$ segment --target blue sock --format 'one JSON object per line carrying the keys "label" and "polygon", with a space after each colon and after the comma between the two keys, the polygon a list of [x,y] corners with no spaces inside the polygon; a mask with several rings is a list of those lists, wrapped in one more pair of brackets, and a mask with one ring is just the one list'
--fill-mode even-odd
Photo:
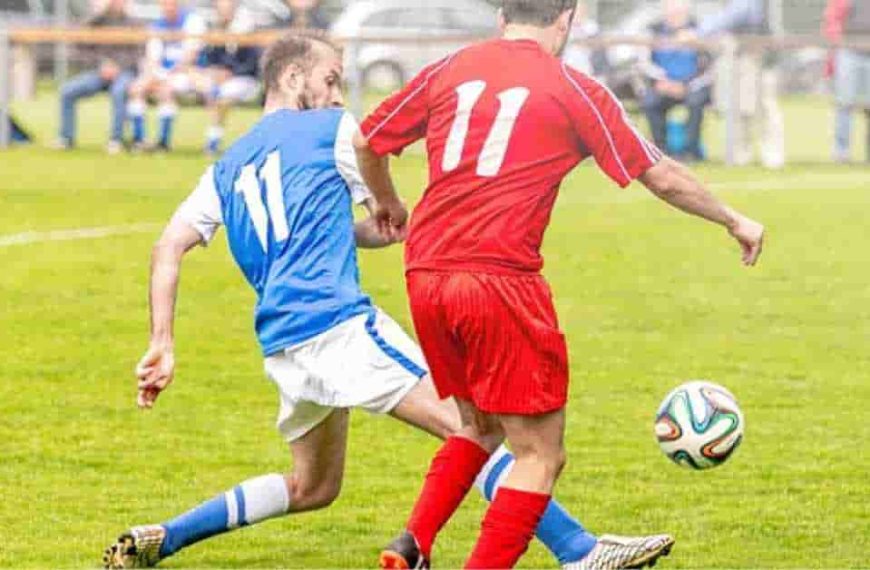
{"label": "blue sock", "polygon": [[146,108],[144,102],[132,100],[127,105],[127,114],[130,119],[132,126],[133,144],[142,143],[145,138],[145,114]]}
{"label": "blue sock", "polygon": [[289,507],[289,497],[284,477],[280,475],[264,475],[244,482],[230,490],[169,521],[162,524],[166,531],[166,536],[160,550],[160,557],[165,558],[192,544],[222,533],[265,520],[286,514]]}
{"label": "blue sock", "polygon": [[[596,537],[591,534],[558,503],[553,499],[548,506],[536,531],[536,536],[548,548],[561,564],[578,561],[587,555],[597,543]],[[513,464],[515,458],[502,446],[493,455],[481,471],[475,484],[487,500],[491,501]]]}

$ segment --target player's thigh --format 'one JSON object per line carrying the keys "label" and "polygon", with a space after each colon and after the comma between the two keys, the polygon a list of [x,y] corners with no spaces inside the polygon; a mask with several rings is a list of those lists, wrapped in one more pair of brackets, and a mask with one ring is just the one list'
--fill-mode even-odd
{"label": "player's thigh", "polygon": [[479,409],[491,414],[542,414],[563,408],[567,399],[568,375],[567,347],[558,323],[549,288],[541,276],[520,276],[471,275],[464,294],[469,300],[455,305],[455,312],[451,315],[463,343],[467,347],[466,376],[469,380],[471,399]]}
{"label": "player's thigh", "polygon": [[398,404],[390,413],[394,417],[412,426],[420,429],[440,439],[444,439],[458,432],[462,426],[456,403],[453,398],[441,399],[435,388],[430,375],[427,374]]}
{"label": "player's thigh", "polygon": [[449,274],[417,271],[409,274],[407,278],[409,301],[416,333],[430,369],[435,387],[442,398],[452,397],[468,399],[470,396],[465,375],[465,352],[445,319],[443,290],[452,278]]}
{"label": "player's thigh", "polygon": [[349,411],[345,409],[333,409],[327,418],[300,438],[290,443],[290,447],[293,460],[293,471],[288,477],[291,493],[291,511],[295,512],[325,507],[337,497],[341,488],[345,466],[349,417]]}

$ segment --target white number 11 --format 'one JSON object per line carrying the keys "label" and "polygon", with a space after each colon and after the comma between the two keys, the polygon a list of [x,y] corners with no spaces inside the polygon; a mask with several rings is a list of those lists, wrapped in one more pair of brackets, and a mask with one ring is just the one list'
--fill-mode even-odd
{"label": "white number 11", "polygon": [[[515,87],[497,94],[501,106],[478,159],[477,174],[483,177],[495,177],[503,165],[511,136],[520,112],[530,94],[530,90],[524,87]],[[442,162],[442,170],[446,173],[456,169],[460,164],[469,128],[472,112],[486,88],[485,81],[471,81],[458,86],[456,90],[458,98],[456,114],[447,141]]]}
{"label": "white number 11", "polygon": [[[255,166],[250,164],[243,168],[235,184],[235,191],[243,195],[250,216],[258,239],[263,248],[264,252],[268,250],[268,223],[271,218],[275,240],[280,243],[289,238],[289,229],[286,215],[281,176],[281,165],[280,154],[277,150],[268,155],[266,162],[258,173]],[[266,203],[264,204],[261,192],[261,180],[265,183],[266,191]]]}

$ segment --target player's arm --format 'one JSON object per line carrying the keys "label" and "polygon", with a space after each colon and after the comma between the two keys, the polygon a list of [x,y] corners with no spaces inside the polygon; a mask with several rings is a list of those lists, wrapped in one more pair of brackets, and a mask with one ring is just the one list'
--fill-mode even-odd
{"label": "player's arm", "polygon": [[654,194],[667,203],[685,212],[702,218],[722,226],[737,240],[743,250],[743,263],[749,266],[755,265],[762,251],[764,232],[763,226],[727,206],[707,190],[694,174],[687,167],[665,156],[655,165],[640,176],[639,180]]}
{"label": "player's arm", "polygon": [[367,139],[359,132],[354,140],[359,168],[362,178],[374,197],[375,205],[371,218],[375,229],[387,240],[398,241],[400,235],[404,233],[408,218],[408,211],[397,194],[389,168],[389,158],[385,155],[380,155],[372,149]]}
{"label": "player's arm", "polygon": [[579,139],[588,152],[593,155],[600,168],[621,187],[627,187],[633,180],[638,179],[657,196],[677,208],[726,227],[734,238],[739,242],[743,251],[743,260],[746,265],[754,265],[761,253],[764,230],[763,226],[727,207],[707,190],[687,168],[665,156],[653,145],[641,136],[630,122],[620,104],[606,88],[596,81],[566,67],[564,71],[574,97],[567,106],[573,117]]}
{"label": "player's arm", "polygon": [[137,366],[136,373],[138,380],[138,405],[142,408],[152,408],[159,394],[172,382],[174,372],[174,339],[173,330],[176,300],[181,264],[184,254],[201,241],[201,236],[190,226],[177,218],[173,218],[154,247],[152,253],[150,289],[151,336],[148,350]]}
{"label": "player's arm", "polygon": [[361,137],[359,126],[356,121],[350,113],[345,113],[340,122],[336,136],[335,153],[336,167],[347,185],[354,203],[365,208],[369,214],[368,218],[355,224],[355,235],[357,247],[369,249],[382,248],[404,240],[404,229],[399,229],[387,232],[382,231],[378,224],[375,214],[377,210],[377,202],[372,192],[365,182],[360,169],[355,148],[355,137]]}
{"label": "player's arm", "polygon": [[408,146],[425,136],[429,117],[428,89],[430,82],[451,61],[450,56],[426,67],[402,89],[387,99],[370,115],[363,122],[360,131],[356,133],[353,141],[362,178],[370,190],[377,204],[373,217],[384,234],[394,239],[404,230],[408,217],[408,213],[396,190],[390,173],[389,154],[399,154]]}
{"label": "player's arm", "polygon": [[209,243],[222,222],[220,204],[214,185],[213,169],[209,168],[192,194],[179,208],[165,229],[152,251],[150,290],[151,335],[148,350],[136,367],[136,375],[138,379],[138,406],[147,409],[152,407],[160,393],[171,384],[174,374],[174,329],[175,309],[182,261],[186,253],[197,245]]}

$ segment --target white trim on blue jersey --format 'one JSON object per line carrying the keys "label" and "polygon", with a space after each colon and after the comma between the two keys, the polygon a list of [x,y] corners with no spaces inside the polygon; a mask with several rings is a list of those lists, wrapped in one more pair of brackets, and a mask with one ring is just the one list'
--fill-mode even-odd
{"label": "white trim on blue jersey", "polygon": [[[209,245],[217,231],[223,223],[220,199],[214,182],[214,166],[210,166],[201,178],[196,188],[180,206],[175,215],[201,234],[203,245]],[[340,122],[335,145],[335,158],[337,170],[347,184],[355,204],[361,204],[373,196],[364,182],[358,167],[353,141],[354,136],[359,130],[359,125],[350,113],[345,112]]]}

